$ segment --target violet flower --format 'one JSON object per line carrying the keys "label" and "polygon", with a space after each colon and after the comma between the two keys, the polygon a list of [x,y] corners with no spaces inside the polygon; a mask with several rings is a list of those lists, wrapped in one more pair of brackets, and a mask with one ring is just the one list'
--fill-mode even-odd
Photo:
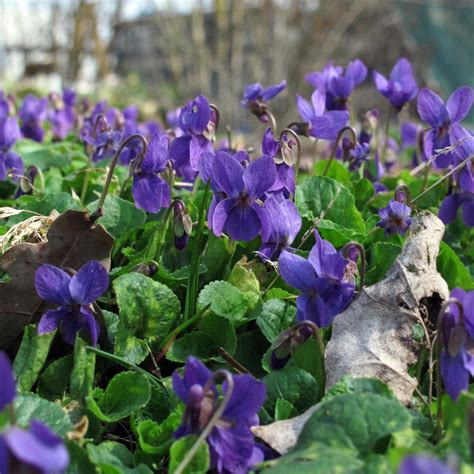
{"label": "violet flower", "polygon": [[361,60],[357,59],[348,64],[345,69],[339,66],[333,66],[331,62],[326,66],[322,72],[313,72],[305,76],[305,80],[314,87],[325,91],[326,95],[326,110],[330,111],[335,110],[347,110],[349,98],[355,88],[365,80],[367,75],[367,68]]}
{"label": "violet flower", "polygon": [[272,158],[265,155],[255,160],[246,168],[231,156],[224,152],[217,152],[212,165],[212,178],[221,191],[223,198],[215,206],[209,218],[210,225],[215,235],[228,234],[233,240],[248,241],[253,239],[261,232],[262,238],[266,242],[270,229],[266,213],[257,201],[264,196],[274,183],[276,178],[276,169]]}
{"label": "violet flower", "polygon": [[75,92],[69,89],[64,89],[62,96],[62,101],[57,94],[52,95],[53,109],[48,112],[48,119],[52,126],[52,135],[54,140],[63,140],[73,128],[75,123],[76,117],[74,109],[76,98]]}
{"label": "violet flower", "polygon": [[47,113],[47,108],[48,102],[47,98],[38,98],[30,94],[24,98],[18,114],[22,121],[21,132],[25,138],[29,138],[38,142],[42,142],[44,135],[44,131],[42,127],[42,123],[46,117]]}
{"label": "violet flower", "polygon": [[241,101],[241,105],[248,110],[262,122],[267,123],[269,119],[268,110],[267,111],[268,102],[274,98],[283,91],[288,86],[284,79],[281,83],[270,86],[264,89],[260,83],[254,83],[245,87],[243,95],[243,100]]}
{"label": "violet flower", "polygon": [[195,177],[199,168],[199,163],[201,155],[206,152],[213,152],[213,147],[212,142],[217,121],[215,113],[211,108],[206,97],[199,95],[193,101],[189,101],[181,110],[179,115],[178,122],[180,128],[185,134],[177,137],[172,143],[170,149],[170,156],[174,163],[174,167],[178,175],[192,181]]}
{"label": "violet flower", "polygon": [[[251,375],[233,375],[233,391],[222,415],[206,439],[210,452],[210,463],[211,469],[216,469],[218,473],[244,473],[249,471],[254,464],[263,461],[263,452],[256,443],[250,427],[258,424],[258,412],[262,406],[266,395],[265,383],[255,380]],[[219,404],[217,388],[213,380],[213,374],[204,364],[190,355],[187,359],[182,378],[176,370],[172,377],[174,391],[186,406],[182,423],[174,434],[177,439],[190,434],[199,434],[205,427],[213,415]],[[225,395],[227,389],[227,383],[223,382],[222,390]]]}
{"label": "violet flower", "polygon": [[[472,88],[468,86],[464,86],[455,90],[450,96],[445,105],[441,98],[427,87],[423,88],[419,94],[417,104],[418,113],[423,121],[430,125],[430,129],[424,134],[424,150],[427,157],[431,158],[437,150],[445,148],[456,143],[452,141],[450,132],[453,125],[459,123],[469,114],[474,98],[474,92]],[[444,168],[455,162],[455,156],[450,152],[437,155],[435,162],[438,167]]]}
{"label": "violet flower", "polygon": [[388,99],[393,107],[398,111],[400,111],[406,103],[414,99],[418,91],[418,87],[413,75],[412,67],[409,61],[405,58],[400,58],[392,69],[388,80],[382,75],[376,71],[373,72],[373,77],[376,87],[381,94]]}
{"label": "violet flower", "polygon": [[455,304],[449,305],[448,309],[443,318],[442,327],[443,349],[441,353],[441,372],[445,389],[449,396],[455,401],[461,392],[468,389],[469,380],[470,376],[474,376],[474,290],[466,292],[460,288],[456,288],[450,293],[450,298],[455,298],[462,304],[464,316],[463,321],[461,320],[458,307]]}
{"label": "violet flower", "polygon": [[[447,196],[443,201],[440,207],[439,214],[440,219],[446,224],[452,223],[455,219],[459,208],[461,207],[463,219],[466,226],[474,227],[474,178],[472,174],[472,162],[467,162],[463,168],[455,177],[456,183],[460,189],[460,192],[454,193]],[[459,145],[454,149],[455,159],[460,162],[474,155],[474,136],[468,131],[458,124],[455,124],[451,126],[450,138]]]}
{"label": "violet flower", "polygon": [[426,455],[411,455],[404,458],[399,469],[398,474],[456,474],[455,471],[437,459]]}
{"label": "violet flower", "polygon": [[60,326],[64,340],[69,344],[74,345],[76,334],[83,329],[87,330],[91,335],[92,345],[96,345],[100,329],[99,325],[93,315],[93,302],[106,291],[109,283],[108,273],[100,262],[92,260],[82,266],[72,277],[62,269],[49,264],[43,264],[36,270],[35,279],[35,286],[38,294],[44,301],[59,305],[58,309],[48,311],[44,313],[38,325],[38,334],[50,333]]}
{"label": "violet flower", "polygon": [[274,139],[274,134],[272,129],[268,127],[265,132],[262,141],[262,153],[272,157],[276,165],[276,179],[273,185],[269,190],[269,192],[276,193],[282,192],[286,198],[295,193],[295,178],[293,164],[293,156],[287,156],[292,154],[293,148],[296,144],[288,135],[284,134],[282,138],[283,142]]}
{"label": "violet flower", "polygon": [[24,173],[24,166],[21,157],[12,151],[10,150],[21,136],[20,128],[17,121],[16,117],[9,116],[9,107],[6,100],[0,99],[0,181],[5,181],[10,174],[14,182],[17,182]]}
{"label": "violet flower", "polygon": [[386,236],[387,236],[393,233],[397,233],[403,236],[406,232],[411,224],[412,220],[410,217],[411,213],[411,208],[404,202],[405,200],[403,192],[400,196],[396,196],[395,199],[391,199],[386,207],[379,210],[379,216],[381,220],[376,225],[383,228]]}
{"label": "violet flower", "polygon": [[[69,454],[61,439],[42,423],[33,419],[27,428],[23,428],[16,425],[9,425],[4,432],[0,432],[0,473],[5,474],[16,472],[29,472],[33,470],[44,474],[64,472],[69,464]],[[5,353],[0,351],[0,412],[13,403],[16,396],[16,385],[10,363]]]}
{"label": "violet flower", "polygon": [[107,159],[111,159],[115,154],[119,147],[123,139],[123,133],[110,128],[107,119],[105,119],[99,123],[97,127],[84,129],[81,134],[83,139],[87,144],[91,145],[94,149],[92,156],[93,161],[96,162]]}
{"label": "violet flower", "polygon": [[293,242],[301,228],[302,220],[294,203],[286,198],[281,194],[272,194],[265,200],[263,208],[267,214],[267,218],[270,225],[270,230],[267,238],[263,240],[259,252],[269,259],[277,259],[283,250],[286,250]]}
{"label": "violet flower", "polygon": [[325,112],[325,105],[326,99],[324,91],[318,89],[313,92],[311,97],[312,105],[302,97],[297,94],[297,108],[303,120],[309,124],[309,134],[315,138],[321,139],[332,140],[336,139],[340,130],[348,124],[349,116],[349,112],[336,110]]}
{"label": "violet flower", "polygon": [[297,312],[296,317],[298,321],[309,320],[313,322],[319,327],[326,327],[330,325],[337,314],[341,312],[349,305],[353,298],[355,289],[354,266],[353,262],[345,258],[334,248],[330,242],[323,240],[315,229],[316,242],[306,259],[284,250],[279,257],[279,272],[287,284],[301,291],[296,301]]}
{"label": "violet flower", "polygon": [[151,213],[158,213],[162,207],[170,207],[171,201],[171,194],[168,183],[158,174],[165,170],[169,157],[168,149],[169,147],[169,135],[163,135],[155,134],[149,143],[145,154],[134,170],[133,177],[132,193],[136,207]]}

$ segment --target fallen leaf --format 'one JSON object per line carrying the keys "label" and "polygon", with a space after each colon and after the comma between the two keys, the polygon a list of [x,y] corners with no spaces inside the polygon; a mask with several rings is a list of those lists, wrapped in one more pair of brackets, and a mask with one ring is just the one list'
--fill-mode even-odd
{"label": "fallen leaf", "polygon": [[305,424],[314,412],[318,410],[320,404],[316,404],[308,409],[302,414],[296,417],[289,419],[275,422],[268,425],[251,427],[252,434],[261,439],[273,449],[282,455],[286,454],[296,443],[299,435]]}
{"label": "fallen leaf", "polygon": [[401,253],[384,279],[374,285],[364,288],[359,297],[342,313],[335,318],[332,328],[332,337],[326,348],[325,359],[327,383],[326,390],[333,385],[344,376],[377,378],[387,384],[402,403],[409,404],[418,381],[408,374],[408,368],[418,360],[420,345],[412,336],[415,324],[426,326],[422,314],[427,306],[433,323],[441,304],[449,296],[448,286],[436,269],[436,259],[444,230],[444,224],[432,213],[425,211],[414,220]]}
{"label": "fallen leaf", "polygon": [[26,325],[37,322],[48,305],[37,296],[34,284],[35,272],[40,265],[47,263],[63,268],[79,269],[82,265],[91,260],[98,260],[109,270],[113,239],[107,232],[104,227],[91,221],[87,211],[69,210],[62,214],[53,222],[46,235],[46,241],[38,243],[21,243],[11,247],[0,258],[0,269],[10,276],[10,280],[0,283],[0,349],[6,349],[17,343]]}

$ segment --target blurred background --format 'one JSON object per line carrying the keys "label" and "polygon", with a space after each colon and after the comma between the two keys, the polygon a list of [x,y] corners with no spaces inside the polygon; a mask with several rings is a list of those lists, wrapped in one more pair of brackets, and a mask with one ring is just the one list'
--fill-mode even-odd
{"label": "blurred background", "polygon": [[[386,75],[401,55],[412,60],[419,85],[429,84],[445,97],[458,86],[472,83],[474,75],[474,0],[102,0],[0,0],[0,88],[9,92],[22,93],[33,90],[43,94],[69,85],[81,93],[109,99],[112,105],[121,106],[136,103],[147,117],[160,115],[202,92],[219,105],[224,122],[243,129],[254,123],[240,107],[240,99],[245,84],[259,81],[265,86],[287,79],[289,88],[275,103],[276,114],[288,121],[296,119],[295,92],[308,96],[312,88],[303,81],[305,73],[322,69],[329,60],[341,66],[356,58],[362,59],[370,70],[376,69]],[[370,72],[367,82],[355,93],[356,108],[365,110],[383,103],[375,93]]]}

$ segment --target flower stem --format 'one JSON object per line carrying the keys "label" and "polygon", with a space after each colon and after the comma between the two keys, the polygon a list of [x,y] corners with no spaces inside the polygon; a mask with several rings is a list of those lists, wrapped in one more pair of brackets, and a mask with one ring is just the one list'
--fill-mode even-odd
{"label": "flower stem", "polygon": [[140,140],[142,142],[143,148],[141,152],[143,156],[147,149],[147,141],[142,135],[138,134],[134,134],[125,139],[120,145],[111,162],[109,171],[107,175],[103,190],[100,197],[97,209],[91,214],[90,219],[93,221],[97,219],[102,216],[102,208],[105,201],[112,178],[119,158],[124,148],[132,141],[136,139]]}
{"label": "flower stem", "polygon": [[384,146],[382,151],[381,162],[383,166],[385,163],[385,159],[388,146],[388,142],[390,126],[393,114],[393,109],[391,105],[390,107],[387,114],[387,119],[385,124],[384,133]]}
{"label": "flower stem", "polygon": [[474,158],[474,155],[471,155],[446,174],[444,176],[434,183],[432,185],[422,192],[411,201],[413,203],[425,195],[457,171],[461,170],[466,164]]}
{"label": "flower stem", "polygon": [[355,131],[352,127],[348,126],[346,126],[340,130],[335,141],[332,149],[331,154],[328,160],[325,168],[323,172],[322,176],[326,176],[330,168],[332,162],[336,154],[337,150],[337,148],[342,137],[347,130],[352,136],[353,143],[356,143],[357,139],[357,136]]}
{"label": "flower stem", "polygon": [[294,164],[294,174],[295,188],[295,192],[292,197],[293,202],[295,199],[297,182],[299,171],[300,166],[301,156],[302,149],[300,140],[296,132],[289,128],[284,128],[280,133],[279,141],[281,142],[285,134],[289,134],[296,140],[297,148],[297,156],[296,161]]}
{"label": "flower stem", "polygon": [[220,418],[224,411],[232,395],[234,387],[234,382],[231,374],[225,370],[217,370],[203,388],[205,394],[209,389],[211,384],[215,381],[216,377],[224,377],[227,383],[227,389],[220,404],[215,411],[214,414],[196,441],[176,469],[175,474],[182,474],[197,452],[200,447],[212,430]]}
{"label": "flower stem", "polygon": [[190,316],[190,315],[195,313],[196,304],[199,282],[199,270],[201,247],[202,238],[205,222],[205,213],[208,197],[210,190],[210,180],[206,185],[199,209],[198,221],[191,258],[190,274],[188,280],[188,285],[186,295],[184,318],[185,322]]}

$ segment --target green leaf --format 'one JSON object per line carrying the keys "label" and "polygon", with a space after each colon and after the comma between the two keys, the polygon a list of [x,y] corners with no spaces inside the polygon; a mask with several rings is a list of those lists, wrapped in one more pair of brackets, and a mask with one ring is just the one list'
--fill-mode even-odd
{"label": "green leaf", "polygon": [[245,261],[246,263],[246,257],[240,260],[241,261],[236,262],[227,281],[230,283],[242,292],[249,303],[249,307],[253,308],[257,303],[260,298],[260,284],[253,270],[246,268]]}
{"label": "green leaf", "polygon": [[198,301],[201,307],[203,306],[210,305],[210,309],[217,315],[228,319],[237,324],[243,322],[249,308],[247,301],[243,295],[236,287],[229,283],[224,281],[214,281],[203,288],[199,295]]}
{"label": "green leaf", "polygon": [[17,387],[22,391],[26,391],[31,390],[37,379],[46,361],[50,348],[52,342],[54,338],[56,331],[41,335],[37,334],[36,326],[30,325],[25,328],[21,344],[16,355],[13,365],[13,370],[15,374],[17,382]]}
{"label": "green leaf", "polygon": [[53,400],[60,398],[60,400],[63,396],[69,383],[74,363],[73,357],[72,355],[68,355],[51,362],[40,376],[38,384],[38,393],[41,397]]}
{"label": "green leaf", "polygon": [[[197,439],[197,435],[190,435],[179,439],[172,444],[170,451],[170,460],[168,473],[173,474],[176,470]],[[208,471],[210,462],[209,449],[207,443],[203,442],[190,462],[184,470],[182,474],[204,474]]]}
{"label": "green leaf", "polygon": [[374,284],[384,278],[387,273],[400,253],[402,248],[401,245],[387,242],[375,242],[369,249],[370,258],[366,275],[366,284],[370,285]]}
{"label": "green leaf", "polygon": [[[133,203],[116,196],[107,196],[104,203],[103,210],[103,216],[97,221],[103,225],[112,236],[117,238],[127,231],[135,229],[144,223],[146,219],[146,213],[142,210],[135,207]],[[97,210],[98,200],[88,204],[87,209],[92,212]]]}
{"label": "green leaf", "polygon": [[[43,171],[52,167],[63,168],[67,167],[69,164],[70,157],[64,153],[64,142],[56,143],[39,143],[35,141],[27,139],[17,140],[14,148],[22,158],[26,169],[29,165],[35,165]],[[71,152],[73,151],[73,147],[69,146]]]}
{"label": "green leaf", "polygon": [[151,419],[147,419],[140,422],[137,428],[138,439],[140,447],[145,453],[165,455],[168,451],[173,441],[173,433],[180,425],[182,418],[182,410],[181,409],[172,412],[160,425]]}
{"label": "green leaf", "polygon": [[355,198],[355,202],[357,209],[361,210],[365,207],[369,200],[374,196],[375,192],[373,184],[366,178],[363,178],[353,183],[353,194]]}
{"label": "green leaf", "polygon": [[376,449],[383,449],[380,443],[386,444],[385,440],[393,433],[411,427],[411,417],[407,409],[400,404],[397,400],[373,393],[350,393],[336,396],[322,403],[320,407],[306,423],[300,435],[295,449],[307,449],[316,439],[329,445],[341,445],[346,448],[349,442],[355,446],[363,458]]}
{"label": "green leaf", "polygon": [[233,355],[236,348],[236,333],[234,328],[229,320],[216,315],[212,313],[205,315],[201,320],[198,327],[198,329],[212,338],[214,347],[222,346],[229,354]]}
{"label": "green leaf", "polygon": [[71,376],[70,391],[73,398],[77,400],[81,400],[89,395],[92,391],[94,379],[96,357],[94,353],[86,350],[86,345],[82,338],[77,336],[75,341],[74,354],[74,364]]}
{"label": "green leaf", "polygon": [[84,474],[97,474],[95,467],[91,462],[88,456],[86,449],[81,447],[78,443],[71,441],[66,441],[66,446],[68,450],[70,457],[70,463],[66,471],[66,474],[75,474],[79,473]]}
{"label": "green leaf", "polygon": [[124,445],[113,441],[105,441],[98,445],[90,444],[87,445],[87,452],[92,463],[98,467],[103,474],[152,474],[152,470],[143,464],[133,468],[133,455]]}
{"label": "green leaf", "polygon": [[63,438],[68,432],[73,429],[72,423],[63,409],[57,404],[41,398],[37,395],[32,393],[26,394],[19,394],[15,401],[15,409],[17,424],[21,426],[27,426],[32,419],[43,422],[57,434]]}
{"label": "green leaf", "polygon": [[210,233],[207,243],[202,262],[207,268],[207,272],[203,279],[207,282],[219,280],[222,276],[226,267],[226,263],[230,257],[224,239],[216,236],[212,233]]}
{"label": "green leaf", "polygon": [[343,223],[344,227],[360,233],[365,233],[365,224],[361,214],[356,208],[353,195],[344,185],[328,177],[317,176],[306,179],[296,190],[296,202],[301,216],[313,223],[318,219],[323,219],[334,222],[339,225]]}
{"label": "green leaf", "polygon": [[293,404],[286,400],[281,398],[280,398],[276,400],[275,411],[275,421],[284,420],[289,418],[295,413],[295,409],[293,405]]}
{"label": "green leaf", "polygon": [[294,366],[291,361],[282,369],[266,375],[262,380],[266,385],[267,389],[267,397],[264,405],[269,413],[274,413],[277,400],[282,398],[293,404],[298,413],[300,413],[307,409],[319,400],[319,387],[313,376],[307,372]]}
{"label": "green leaf", "polygon": [[171,361],[178,362],[185,362],[188,356],[192,355],[193,356],[205,360],[217,355],[216,350],[218,346],[214,341],[211,336],[201,331],[194,331],[187,334],[175,341],[166,355],[166,358]]}
{"label": "green leaf", "polygon": [[134,364],[142,362],[147,355],[148,351],[143,339],[157,336],[161,338],[166,337],[180,312],[180,303],[175,294],[166,286],[140,273],[131,272],[118,278],[112,283],[116,293],[119,310],[119,319],[117,330],[115,351],[117,355]]}
{"label": "green leaf", "polygon": [[269,467],[261,472],[271,474],[314,474],[318,473],[325,474],[364,474],[363,468],[364,464],[356,455],[357,453],[352,450],[346,449],[330,447],[322,443],[314,443],[306,449],[293,452],[276,460],[265,463]]}
{"label": "green leaf", "polygon": [[296,308],[288,302],[278,299],[271,299],[263,304],[260,314],[257,317],[256,322],[259,327],[269,342],[273,343],[280,333],[295,323]]}
{"label": "green leaf", "polygon": [[325,394],[324,401],[326,401],[333,397],[344,394],[357,393],[373,393],[390,398],[394,397],[389,387],[379,380],[370,378],[354,378],[347,376],[345,376],[330,388]]}
{"label": "green leaf", "polygon": [[147,404],[151,395],[150,387],[146,378],[142,375],[136,372],[129,371],[120,373],[113,378],[109,383],[105,391],[96,388],[87,399],[87,403],[89,408],[100,420],[111,423],[120,420],[129,416],[135,411],[141,408]]}
{"label": "green leaf", "polygon": [[442,241],[440,247],[440,252],[437,258],[437,269],[446,281],[450,290],[458,287],[467,291],[468,290],[474,289],[474,281],[466,267],[449,245]]}
{"label": "green leaf", "polygon": [[[336,181],[346,184],[350,182],[351,178],[351,174],[349,170],[340,162],[336,160],[333,160],[326,174],[326,176],[335,180]],[[327,165],[327,160],[318,160],[313,167],[314,175],[321,176],[325,170]]]}

